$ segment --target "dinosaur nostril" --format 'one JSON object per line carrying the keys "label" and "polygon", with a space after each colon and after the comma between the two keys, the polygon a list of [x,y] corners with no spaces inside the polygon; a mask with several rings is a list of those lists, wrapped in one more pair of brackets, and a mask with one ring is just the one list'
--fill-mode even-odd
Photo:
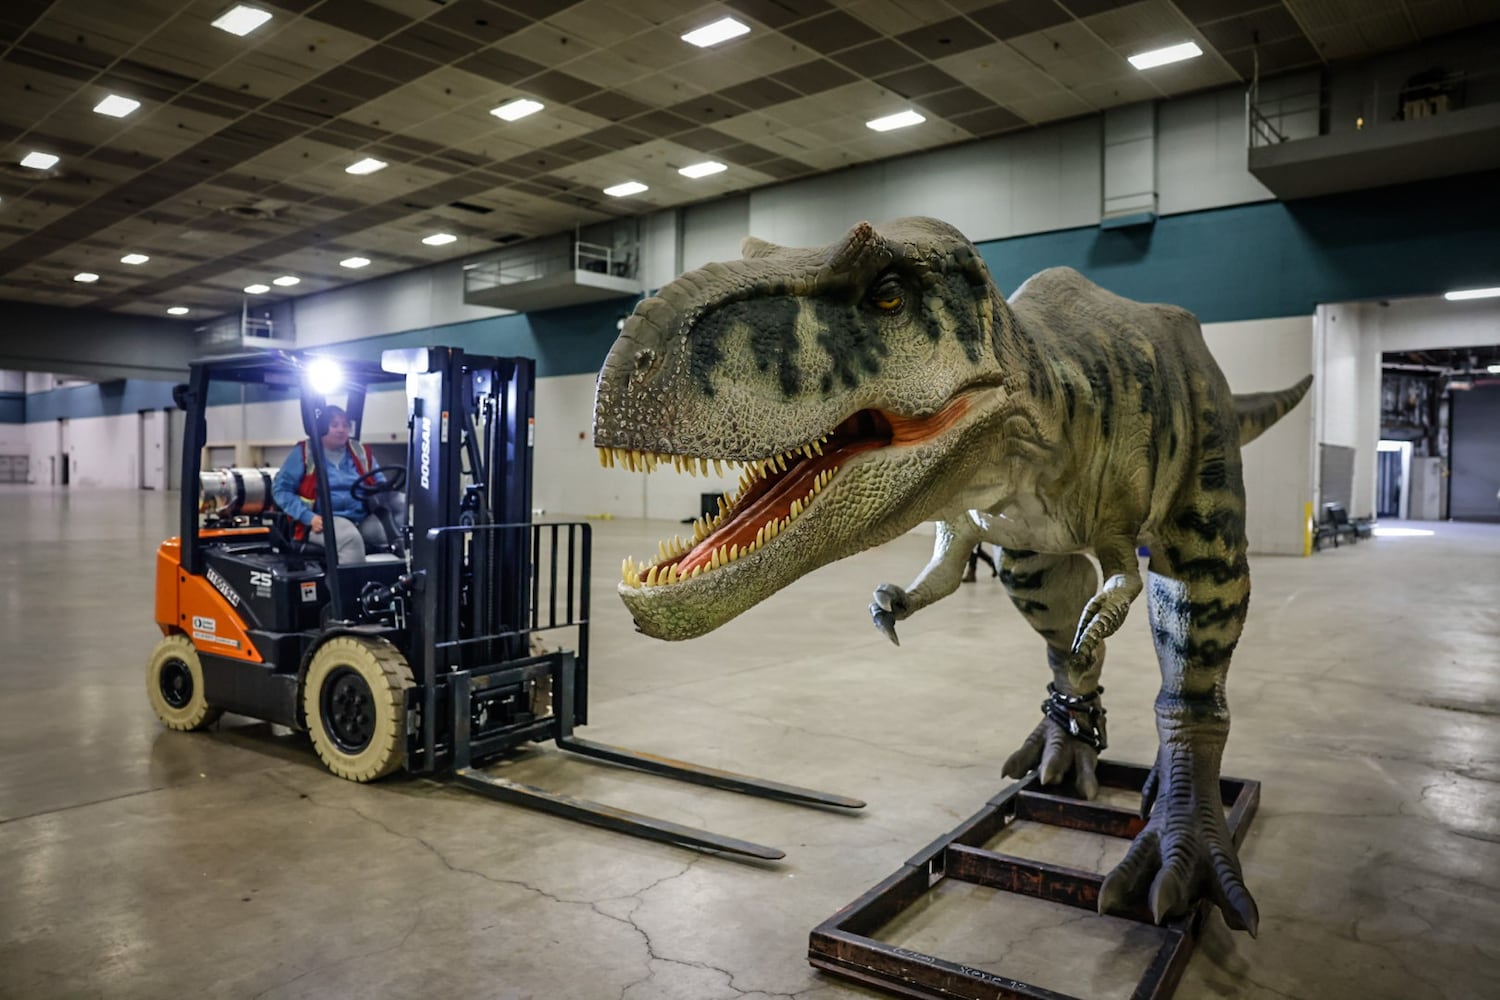
{"label": "dinosaur nostril", "polygon": [[657,357],[656,352],[648,348],[639,350],[635,355],[634,360],[635,369],[638,374],[643,374],[650,370],[654,365]]}

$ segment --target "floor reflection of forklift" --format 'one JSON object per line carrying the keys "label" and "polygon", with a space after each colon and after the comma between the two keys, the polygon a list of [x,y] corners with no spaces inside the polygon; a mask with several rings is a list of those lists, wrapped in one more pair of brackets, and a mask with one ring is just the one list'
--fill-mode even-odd
{"label": "floor reflection of forklift", "polygon": [[[590,547],[589,524],[531,522],[533,371],[531,359],[472,356],[452,347],[385,351],[380,367],[274,352],[199,361],[175,396],[186,418],[180,536],[163,543],[157,557],[156,619],[164,635],[148,662],[148,692],[160,719],[172,729],[201,729],[228,711],[305,731],[329,770],[353,781],[371,781],[402,768],[415,774],[442,775],[486,795],[643,837],[764,858],[783,857],[778,850],[517,783],[476,769],[475,764],[531,741],[551,739],[562,749],[695,783],[803,804],[859,808],[859,801],[579,739],[572,730],[587,721]],[[338,391],[356,431],[363,430],[368,390],[405,382],[408,437],[406,463],[371,470],[351,490],[386,522],[391,545],[354,565],[338,565],[337,552],[302,541],[271,498],[272,468],[202,469],[208,405],[225,385],[258,387],[251,395],[298,399],[306,438],[315,442],[319,415]],[[311,448],[319,510],[332,510],[324,449]],[[399,531],[384,499],[405,487],[409,524]],[[575,648],[533,649],[540,634],[569,641]]]}

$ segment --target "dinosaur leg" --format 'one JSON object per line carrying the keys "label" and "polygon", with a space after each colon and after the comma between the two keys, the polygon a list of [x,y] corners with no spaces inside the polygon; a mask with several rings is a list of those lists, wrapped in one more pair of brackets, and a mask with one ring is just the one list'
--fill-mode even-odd
{"label": "dinosaur leg", "polygon": [[1205,894],[1216,901],[1230,927],[1256,932],[1259,912],[1243,881],[1237,854],[1227,828],[1219,785],[1220,763],[1230,724],[1225,694],[1226,672],[1246,615],[1250,586],[1245,550],[1242,500],[1221,493],[1184,510],[1152,547],[1148,595],[1150,620],[1163,681],[1155,704],[1160,750],[1141,805],[1149,820],[1123,860],[1105,880],[1099,898],[1100,913],[1144,896],[1158,921],[1183,912]]}
{"label": "dinosaur leg", "polygon": [[[1081,656],[1072,653],[1081,616],[1095,597],[1099,578],[1091,560],[1080,554],[1058,556],[1003,548],[1000,552],[1000,579],[1014,605],[1047,643],[1047,659],[1053,675],[1049,701],[1043,705],[1044,718],[1003,766],[1003,774],[1017,778],[1038,767],[1044,784],[1057,784],[1071,773],[1077,791],[1091,800],[1098,792],[1095,765],[1103,735],[1103,708],[1097,696],[1105,649],[1102,641],[1091,643]],[[1092,709],[1097,709],[1097,726],[1084,724],[1075,736],[1063,722],[1071,715],[1085,721]],[[1069,700],[1079,708],[1072,714],[1061,708]]]}

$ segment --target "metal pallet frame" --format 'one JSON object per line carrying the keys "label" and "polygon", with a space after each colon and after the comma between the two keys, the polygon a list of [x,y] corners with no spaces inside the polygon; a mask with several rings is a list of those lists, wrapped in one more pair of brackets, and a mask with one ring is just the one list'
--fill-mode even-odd
{"label": "metal pallet frame", "polygon": [[[1123,838],[1134,838],[1146,824],[1135,811],[1043,792],[1036,773],[995,795],[981,811],[913,856],[897,871],[814,929],[809,940],[809,961],[814,967],[882,991],[919,1000],[1076,1000],[1072,996],[876,940],[872,936],[945,877],[1094,911],[1104,875],[983,850],[982,846],[1018,819]],[[1132,1000],[1165,1000],[1173,994],[1212,905],[1204,899],[1186,915],[1164,923],[1165,939],[1133,993]],[[1236,847],[1241,844],[1260,801],[1260,783],[1251,780],[1220,778],[1221,795],[1229,810],[1227,824]],[[1139,765],[1099,761],[1096,772],[1101,786],[1140,792],[1151,769]],[[1141,906],[1115,916],[1147,923],[1155,923],[1147,907]]]}

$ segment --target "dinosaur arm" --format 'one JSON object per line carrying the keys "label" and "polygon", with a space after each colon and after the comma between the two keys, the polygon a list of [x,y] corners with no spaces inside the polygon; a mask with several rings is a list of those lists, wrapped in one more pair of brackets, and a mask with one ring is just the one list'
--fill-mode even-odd
{"label": "dinosaur arm", "polygon": [[937,520],[933,556],[907,590],[887,582],[877,587],[869,610],[876,627],[894,643],[900,645],[895,630],[895,623],[957,590],[970,552],[982,537],[978,528],[968,516]]}

